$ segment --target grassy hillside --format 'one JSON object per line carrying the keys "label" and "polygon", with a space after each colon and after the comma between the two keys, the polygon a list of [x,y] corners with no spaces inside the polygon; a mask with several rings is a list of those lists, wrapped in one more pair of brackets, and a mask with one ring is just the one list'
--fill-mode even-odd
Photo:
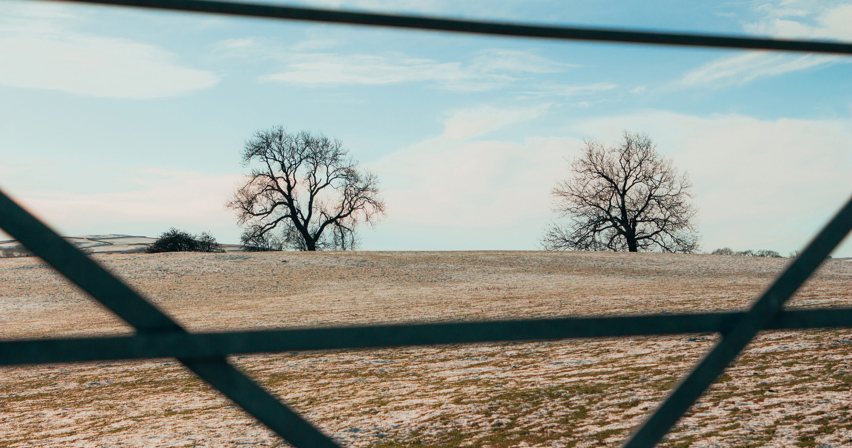
{"label": "grassy hillside", "polygon": [[[700,255],[511,252],[423,252],[285,253],[167,254],[103,254],[95,257],[192,330],[320,326],[348,324],[699,311],[741,309],[747,305],[789,260]],[[616,446],[712,343],[715,335],[663,337],[303,353],[237,357],[231,360],[347,446]],[[198,381],[172,360],[6,368],[0,372],[0,446],[178,446],[279,445],[271,434]],[[764,333],[679,425],[662,446],[843,446],[852,438],[852,416],[848,399],[852,381],[852,330]],[[33,258],[0,259],[0,338],[13,338],[125,333],[131,331]],[[792,302],[791,307],[852,307],[852,260],[830,260]]]}

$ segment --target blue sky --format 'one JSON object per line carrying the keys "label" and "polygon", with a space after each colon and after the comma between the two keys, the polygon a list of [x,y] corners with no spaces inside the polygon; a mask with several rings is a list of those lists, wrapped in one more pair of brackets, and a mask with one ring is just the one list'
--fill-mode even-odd
{"label": "blue sky", "polygon": [[[703,249],[771,249],[786,254],[802,247],[852,193],[852,58],[775,53],[547,41],[262,20],[38,2],[0,0],[0,187],[65,235],[116,233],[155,236],[173,226],[193,232],[210,231],[220,242],[237,243],[240,232],[233,214],[223,206],[246,171],[240,164],[241,145],[256,131],[280,124],[292,131],[307,130],[339,138],[362,165],[380,176],[388,215],[373,228],[361,229],[364,250],[537,250],[543,229],[554,219],[550,189],[569,174],[569,164],[587,138],[614,143],[624,130],[647,132],[663,154],[693,181]],[[736,2],[632,1],[361,1],[296,1],[287,4],[522,22],[852,41],[852,1],[740,1]],[[847,241],[835,256],[852,256],[852,243]]]}

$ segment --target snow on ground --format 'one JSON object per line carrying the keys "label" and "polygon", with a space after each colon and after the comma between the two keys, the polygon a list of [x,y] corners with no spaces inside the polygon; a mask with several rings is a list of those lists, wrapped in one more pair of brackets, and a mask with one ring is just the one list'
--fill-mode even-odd
{"label": "snow on ground", "polygon": [[[409,322],[702,311],[744,309],[790,260],[703,255],[525,252],[385,252],[307,253],[98,254],[94,257],[193,331]],[[714,334],[669,336],[275,354],[231,357],[231,361],[346,446],[616,447],[713,343]],[[273,434],[196,379],[172,359],[137,362],[115,362],[0,368],[0,446],[16,447],[282,446]],[[852,446],[852,329],[762,333],[660,445],[664,447]],[[130,329],[34,258],[0,259],[0,339],[131,333]],[[852,307],[852,260],[829,260],[789,304],[793,308]]]}

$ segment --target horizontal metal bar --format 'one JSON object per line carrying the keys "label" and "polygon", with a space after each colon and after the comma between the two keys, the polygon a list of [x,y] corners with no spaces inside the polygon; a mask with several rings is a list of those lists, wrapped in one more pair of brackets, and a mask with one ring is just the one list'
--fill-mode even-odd
{"label": "horizontal metal bar", "polygon": [[[553,319],[341,327],[206,333],[175,333],[141,334],[132,336],[0,341],[0,365],[38,364],[155,358],[177,358],[189,360],[240,354],[317,350],[377,348],[449,344],[641,336],[721,332],[746,313],[714,313],[604,317],[577,317]],[[768,328],[774,330],[790,330],[835,327],[852,327],[852,308],[787,311]]]}
{"label": "horizontal metal bar", "polygon": [[399,15],[284,6],[268,4],[199,0],[54,0],[56,1],[191,12],[198,12],[248,17],[373,26],[500,36],[659,45],[740,49],[839,54],[852,55],[852,44],[840,42],[793,40],[705,34],[642,31],[583,27],[553,26],[454,19],[408,15]]}

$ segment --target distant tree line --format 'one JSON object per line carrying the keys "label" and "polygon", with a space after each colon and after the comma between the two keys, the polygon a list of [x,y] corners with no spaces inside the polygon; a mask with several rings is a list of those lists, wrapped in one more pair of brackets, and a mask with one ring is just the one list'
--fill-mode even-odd
{"label": "distant tree line", "polygon": [[[755,251],[749,250],[739,251],[735,251],[727,247],[723,248],[717,249],[710,253],[713,255],[724,255],[741,256],[754,257],[777,258],[785,258],[776,251],[770,250],[759,250]],[[790,253],[788,257],[791,258],[796,258],[801,252],[797,250]],[[826,258],[832,258],[830,255]]]}

